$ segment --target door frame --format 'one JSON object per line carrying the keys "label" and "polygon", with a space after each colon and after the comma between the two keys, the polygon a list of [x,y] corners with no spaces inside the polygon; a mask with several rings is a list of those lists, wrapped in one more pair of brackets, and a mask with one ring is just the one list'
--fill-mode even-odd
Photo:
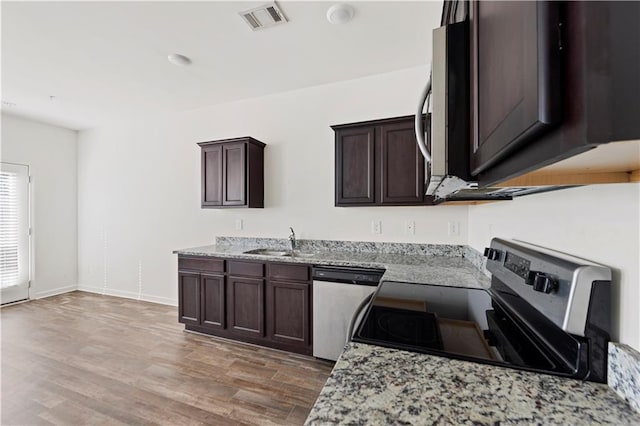
{"label": "door frame", "polygon": [[27,177],[27,226],[28,230],[27,243],[27,247],[26,251],[27,255],[27,264],[28,284],[27,299],[13,302],[9,302],[0,306],[7,306],[32,300],[34,295],[33,285],[34,277],[34,252],[33,235],[34,231],[33,226],[33,195],[32,184],[31,167],[29,164],[7,161],[1,161],[0,165],[8,165],[13,166],[26,167]]}

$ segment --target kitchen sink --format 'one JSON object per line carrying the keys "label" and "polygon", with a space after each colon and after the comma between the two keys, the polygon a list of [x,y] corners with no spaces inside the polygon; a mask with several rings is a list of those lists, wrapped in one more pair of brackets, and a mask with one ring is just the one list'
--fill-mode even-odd
{"label": "kitchen sink", "polygon": [[316,254],[312,253],[304,253],[298,252],[284,251],[269,249],[254,249],[243,252],[245,254],[252,254],[268,256],[281,257],[294,257],[303,258],[312,257]]}
{"label": "kitchen sink", "polygon": [[279,257],[284,256],[288,256],[291,254],[290,253],[286,251],[282,251],[267,249],[255,249],[243,252],[245,254],[253,254],[269,256],[277,256]]}
{"label": "kitchen sink", "polygon": [[295,252],[295,251],[292,253],[288,253],[287,256],[292,257],[307,258],[315,256],[315,253],[304,252]]}

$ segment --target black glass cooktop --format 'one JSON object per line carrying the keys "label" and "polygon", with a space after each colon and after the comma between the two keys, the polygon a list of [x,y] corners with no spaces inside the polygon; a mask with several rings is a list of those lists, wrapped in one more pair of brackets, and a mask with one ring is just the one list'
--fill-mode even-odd
{"label": "black glass cooktop", "polygon": [[480,362],[519,367],[539,371],[548,371],[562,374],[566,367],[561,365],[519,324],[492,298],[490,292],[480,289],[388,282],[382,282],[353,337],[353,341]]}
{"label": "black glass cooktop", "polygon": [[398,309],[393,307],[373,306],[368,317],[371,324],[369,335],[373,338],[383,340],[387,342],[400,344],[413,345],[439,350],[443,349],[442,339],[436,315],[433,313]]}

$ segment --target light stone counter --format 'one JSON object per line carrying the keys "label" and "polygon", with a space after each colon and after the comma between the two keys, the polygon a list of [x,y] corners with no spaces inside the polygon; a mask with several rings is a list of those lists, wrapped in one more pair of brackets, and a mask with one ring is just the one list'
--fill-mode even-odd
{"label": "light stone counter", "polygon": [[265,244],[245,245],[235,245],[220,244],[177,250],[173,252],[180,255],[220,257],[238,259],[319,265],[345,266],[386,269],[382,281],[395,281],[419,284],[433,284],[447,286],[478,288],[487,288],[490,283],[488,277],[481,272],[476,266],[463,256],[463,250],[458,246],[434,245],[424,254],[382,253],[358,251],[339,251],[340,245],[334,250],[315,251],[311,257],[269,256],[243,253],[254,248],[264,248]]}
{"label": "light stone counter", "polygon": [[347,424],[391,425],[396,424],[427,425],[494,425],[498,424],[583,425],[599,424],[628,425],[640,425],[640,414],[635,411],[606,385],[539,374],[356,343],[347,346],[334,368],[307,420],[306,425]]}

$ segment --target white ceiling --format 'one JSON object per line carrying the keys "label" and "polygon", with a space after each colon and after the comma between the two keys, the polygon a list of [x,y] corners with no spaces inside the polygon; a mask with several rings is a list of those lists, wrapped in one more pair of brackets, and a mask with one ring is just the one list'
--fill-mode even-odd
{"label": "white ceiling", "polygon": [[[355,9],[355,19],[346,25],[330,25],[325,16],[331,2],[278,2],[290,23],[254,33],[237,13],[266,2],[10,2],[2,1],[2,100],[17,104],[9,107],[3,105],[4,111],[75,129],[91,128],[105,122],[151,113],[184,110],[396,70],[429,63],[431,55],[431,29],[439,25],[442,2],[350,2]],[[167,62],[167,54],[176,52],[190,57],[194,63],[188,67],[178,67]]]}

